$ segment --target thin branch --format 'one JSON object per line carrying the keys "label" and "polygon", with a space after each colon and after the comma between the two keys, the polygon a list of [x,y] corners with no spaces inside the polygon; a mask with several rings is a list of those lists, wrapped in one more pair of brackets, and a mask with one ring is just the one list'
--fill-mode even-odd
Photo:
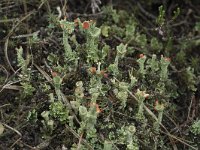
{"label": "thin branch", "polygon": [[[80,139],[80,136],[72,129],[66,124],[65,126],[76,138]],[[84,143],[88,148],[90,150],[94,150],[91,145],[88,144],[86,140],[82,138],[83,145]]]}
{"label": "thin branch", "polygon": [[22,136],[22,135],[19,131],[12,127],[4,123],[2,123],[5,127],[13,131],[19,135],[21,138]]}
{"label": "thin branch", "polygon": [[8,54],[8,47],[9,37],[7,38],[6,39],[4,46],[4,53],[6,60],[7,63],[10,69],[14,72],[16,72],[12,66],[9,59]]}

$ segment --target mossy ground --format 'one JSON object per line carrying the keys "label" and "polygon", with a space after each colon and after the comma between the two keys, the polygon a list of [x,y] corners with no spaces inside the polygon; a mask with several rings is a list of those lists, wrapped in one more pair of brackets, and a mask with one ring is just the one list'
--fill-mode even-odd
{"label": "mossy ground", "polygon": [[[200,96],[199,92],[200,88],[200,61],[199,57],[200,39],[200,2],[197,0],[190,1],[186,0],[182,1],[177,0],[173,1],[168,0],[164,1],[148,1],[143,0],[138,2],[129,0],[104,1],[102,0],[100,5],[96,0],[97,7],[91,7],[92,0],[85,0],[81,1],[75,0],[62,1],[53,0],[45,1],[35,0],[0,0],[0,121],[4,127],[4,131],[0,136],[0,149],[58,149],[75,147],[81,143],[88,149],[92,147],[98,149],[103,149],[103,144],[105,140],[111,142],[113,149],[126,149],[128,144],[124,140],[125,127],[134,124],[136,127],[136,139],[140,149],[152,149],[153,145],[160,149],[196,149],[200,148],[200,136],[199,131],[193,132],[191,125],[196,121],[200,119]],[[86,56],[84,32],[79,32],[76,27],[74,34],[79,45],[77,48],[72,36],[70,40],[73,49],[78,48],[80,57],[76,71],[69,72],[65,70],[64,50],[63,45],[63,32],[58,21],[58,17],[73,22],[78,17],[82,22],[86,20],[93,20],[97,27],[101,29],[101,34],[98,40],[98,49],[104,49],[106,54],[102,67],[106,70],[106,77],[102,78],[103,87],[106,94],[98,98],[97,102],[103,111],[98,116],[95,126],[97,133],[96,141],[95,142],[90,139],[85,139],[86,135],[77,134],[80,124],[76,121],[74,121],[75,128],[70,128],[56,118],[53,132],[48,127],[44,127],[43,118],[41,113],[50,109],[49,93],[55,93],[54,85],[47,78],[53,76],[52,69],[61,76],[63,77],[62,86],[59,88],[69,101],[72,101],[76,98],[74,92],[78,81],[83,81],[85,88],[83,105],[89,107],[88,100],[91,99],[89,83],[91,76],[88,72],[89,67],[97,67],[95,63],[90,66],[86,62]],[[139,106],[132,96],[128,96],[125,110],[120,102],[120,95],[116,96],[112,89],[111,79],[115,77],[121,81],[130,82],[129,75],[131,69],[138,80],[136,85],[131,90],[132,93],[136,93],[137,89],[142,89],[147,91],[150,95],[145,104],[157,117],[158,113],[154,109],[155,100],[158,100],[167,105],[163,115],[161,131],[158,133],[153,129],[154,125],[154,120],[148,112],[144,112],[146,120],[139,121],[136,115]],[[149,69],[144,79],[140,71],[138,75],[139,66],[138,61],[142,53],[150,60],[155,53],[159,61],[163,54],[165,58],[170,58],[170,64],[168,68],[168,75],[165,84],[164,93],[159,93],[163,87],[159,79],[159,70],[153,71],[148,61],[146,65]],[[119,61],[119,68],[120,74],[114,75],[112,68],[109,70],[108,66],[116,61],[113,59],[117,54],[116,47],[122,43],[127,45],[127,51],[125,57]],[[23,55],[22,64],[26,64],[24,68],[20,64],[16,48],[18,48],[23,47]],[[32,111],[32,117],[34,117],[33,109],[38,113],[32,121],[26,119]],[[164,17],[159,12],[159,7],[163,5]],[[61,113],[66,109],[59,106]],[[65,114],[63,115],[61,119],[65,118]],[[59,11],[56,6],[60,7]],[[78,119],[82,118],[77,115]],[[24,77],[24,74],[29,75]]]}

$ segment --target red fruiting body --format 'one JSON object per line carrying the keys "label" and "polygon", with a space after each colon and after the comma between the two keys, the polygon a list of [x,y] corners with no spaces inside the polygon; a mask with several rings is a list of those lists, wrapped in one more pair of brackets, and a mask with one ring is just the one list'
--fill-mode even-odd
{"label": "red fruiting body", "polygon": [[96,103],[96,111],[97,113],[101,113],[102,111],[99,107],[98,103],[97,105]]}
{"label": "red fruiting body", "polygon": [[158,104],[158,100],[156,100],[155,103],[154,110],[157,111],[156,107]]}
{"label": "red fruiting body", "polygon": [[52,76],[55,77],[58,75],[57,72],[51,72]]}
{"label": "red fruiting body", "polygon": [[89,68],[89,69],[92,74],[95,74],[96,72],[96,68],[94,67],[93,67]]}
{"label": "red fruiting body", "polygon": [[140,54],[139,57],[142,58],[144,57],[144,54]]}
{"label": "red fruiting body", "polygon": [[99,105],[95,103],[90,103],[90,106],[95,106],[96,107],[96,111],[97,113],[101,113],[102,111],[99,107]]}
{"label": "red fruiting body", "polygon": [[165,61],[171,61],[171,58],[167,57],[165,57]]}
{"label": "red fruiting body", "polygon": [[84,29],[89,29],[90,25],[88,21],[84,21],[82,25]]}
{"label": "red fruiting body", "polygon": [[108,74],[106,73],[105,72],[103,76],[105,77],[103,78],[108,78]]}

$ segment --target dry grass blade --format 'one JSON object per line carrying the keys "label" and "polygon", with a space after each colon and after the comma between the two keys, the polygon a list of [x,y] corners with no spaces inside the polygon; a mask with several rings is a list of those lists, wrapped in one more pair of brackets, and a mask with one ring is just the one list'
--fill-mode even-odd
{"label": "dry grass blade", "polygon": [[[80,136],[72,129],[67,125],[64,126],[77,138],[80,139]],[[88,144],[86,140],[82,138],[81,142],[85,144],[87,146],[89,150],[94,150],[91,145]]]}
{"label": "dry grass blade", "polygon": [[3,86],[1,84],[0,87],[2,86],[2,89],[1,88],[0,92],[4,90],[5,89],[14,90],[19,91],[23,89],[21,86],[15,85],[13,85],[7,84]]}
{"label": "dry grass blade", "polygon": [[4,53],[6,60],[7,63],[10,69],[14,72],[16,72],[12,66],[9,59],[8,54],[8,48],[9,38],[6,38],[6,40],[4,46]]}
{"label": "dry grass blade", "polygon": [[21,138],[22,136],[22,135],[19,131],[12,127],[4,123],[2,123],[3,125],[4,126],[9,129],[13,131],[19,135]]}
{"label": "dry grass blade", "polygon": [[52,80],[52,78],[43,70],[36,64],[34,63],[33,65],[37,68],[39,72],[43,75],[48,82],[51,82]]}

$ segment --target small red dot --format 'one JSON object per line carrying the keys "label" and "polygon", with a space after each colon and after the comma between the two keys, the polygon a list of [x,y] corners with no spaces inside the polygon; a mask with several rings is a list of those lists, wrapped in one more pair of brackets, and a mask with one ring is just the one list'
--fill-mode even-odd
{"label": "small red dot", "polygon": [[90,25],[88,21],[84,21],[82,25],[84,29],[89,29]]}

